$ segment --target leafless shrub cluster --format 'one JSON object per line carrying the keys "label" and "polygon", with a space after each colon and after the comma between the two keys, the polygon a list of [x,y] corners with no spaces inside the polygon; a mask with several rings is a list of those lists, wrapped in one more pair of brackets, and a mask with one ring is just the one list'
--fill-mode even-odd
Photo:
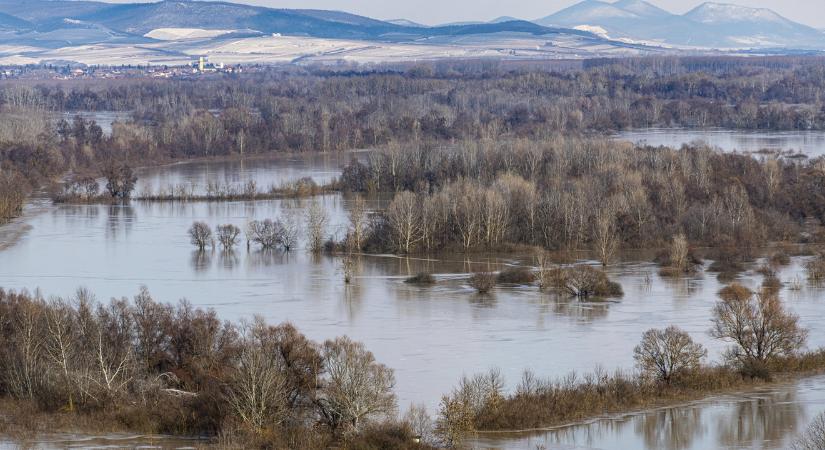
{"label": "leafless shrub cluster", "polygon": [[297,247],[300,233],[299,225],[293,214],[288,213],[284,215],[283,220],[279,219],[273,220],[267,219],[261,221],[255,220],[247,223],[246,234],[247,241],[257,244],[264,249],[272,249],[280,247],[286,251],[290,251]]}
{"label": "leafless shrub cluster", "polygon": [[[68,411],[92,414],[99,411],[123,421],[124,427],[139,423],[142,431],[175,430],[181,433],[210,434],[223,429],[239,431],[247,440],[281,448],[299,444],[310,436],[316,437],[307,448],[325,447],[333,437],[356,438],[369,427],[371,435],[383,432],[373,427],[396,417],[393,371],[375,360],[372,354],[361,344],[344,337],[318,344],[310,341],[289,324],[270,326],[258,318],[241,326],[219,321],[214,312],[195,309],[185,301],[176,306],[156,303],[144,288],[132,301],[122,299],[100,304],[84,289],[71,299],[46,299],[0,291],[0,391],[0,395],[30,401],[46,411]],[[402,435],[409,436],[408,424],[402,424]]]}
{"label": "leafless shrub cluster", "polygon": [[488,293],[495,287],[497,280],[495,273],[491,272],[479,272],[472,274],[469,280],[469,285],[479,293],[484,294]]}
{"label": "leafless shrub cluster", "polygon": [[551,275],[547,275],[547,277],[552,277],[553,286],[570,295],[578,298],[601,297],[619,297],[623,295],[623,291],[620,284],[610,281],[606,273],[603,271],[588,265],[581,264],[570,267],[558,268],[554,269]]}

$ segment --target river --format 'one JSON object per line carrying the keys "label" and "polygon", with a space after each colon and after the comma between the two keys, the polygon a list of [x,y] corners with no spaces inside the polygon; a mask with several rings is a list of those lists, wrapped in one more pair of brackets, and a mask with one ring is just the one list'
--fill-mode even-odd
{"label": "river", "polygon": [[[247,202],[133,203],[129,205],[28,205],[26,219],[11,226],[24,226],[24,233],[16,242],[0,252],[0,285],[7,289],[40,289],[44,296],[70,296],[80,286],[87,287],[101,299],[134,295],[145,284],[156,299],[173,303],[184,297],[197,306],[215,309],[223,319],[237,320],[259,315],[273,323],[291,321],[311,339],[322,340],[345,334],[366,344],[377,359],[395,370],[400,408],[419,402],[435,412],[441,395],[451,390],[461,376],[498,367],[512,384],[516,382],[525,368],[547,377],[562,376],[572,371],[591,371],[598,365],[607,369],[632,368],[632,350],[646,329],[677,324],[710,349],[710,358],[717,361],[724,345],[708,336],[710,313],[721,285],[713,274],[703,272],[691,278],[669,279],[659,277],[649,255],[629,252],[607,270],[624,288],[624,298],[600,301],[578,301],[543,293],[534,287],[499,286],[489,295],[478,295],[466,283],[469,272],[533,264],[532,255],[441,255],[431,258],[401,258],[387,255],[359,256],[357,275],[352,285],[345,285],[338,258],[310,256],[306,251],[263,252],[243,246],[230,254],[219,251],[195,252],[185,232],[194,220],[203,220],[214,226],[228,222],[243,227],[247,220],[269,218],[291,213],[300,215],[312,199]],[[244,183],[254,179],[259,186],[275,185],[308,176],[327,182],[352,155],[331,155],[231,162],[179,164],[140,171],[143,186],[188,183],[201,190],[208,181]],[[645,414],[556,431],[539,438],[559,448],[575,444],[603,448],[605,442],[628,442],[627,448],[636,448],[651,420]],[[820,326],[824,288],[804,283],[803,257],[797,257],[778,274],[783,281],[803,280],[800,290],[782,289],[782,296],[810,330],[810,346],[825,346],[825,327]],[[317,197],[330,216],[329,234],[343,236],[352,197],[340,194]],[[690,436],[691,445],[679,448],[706,448],[719,432],[708,437],[722,413],[701,412],[698,426],[680,432]],[[794,385],[782,389],[797,393],[788,401],[805,408],[798,425],[825,407],[822,397],[807,397]],[[532,439],[481,439],[477,445],[501,448],[534,448]],[[431,287],[410,286],[402,280],[423,270],[434,273],[439,283]],[[773,414],[734,419],[749,427],[783,426]],[[740,282],[756,288],[762,279],[752,268],[741,275]],[[725,438],[749,448],[769,448],[749,445],[752,437],[735,435]],[[372,209],[384,207],[387,199],[372,198],[367,202]],[[673,410],[675,414],[694,414],[696,406]],[[816,378],[816,389],[825,388],[825,381]]]}

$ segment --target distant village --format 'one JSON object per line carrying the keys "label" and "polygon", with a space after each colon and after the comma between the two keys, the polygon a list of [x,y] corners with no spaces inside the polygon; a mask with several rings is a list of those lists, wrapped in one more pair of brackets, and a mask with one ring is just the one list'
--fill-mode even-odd
{"label": "distant village", "polygon": [[0,80],[7,79],[30,79],[37,80],[52,79],[57,80],[143,78],[147,77],[183,79],[196,77],[211,74],[234,74],[244,72],[252,72],[264,70],[264,66],[250,65],[228,65],[221,62],[211,62],[206,56],[202,56],[187,65],[180,66],[158,65],[148,65],[92,66],[74,63],[53,63],[36,65],[14,66],[0,66]]}

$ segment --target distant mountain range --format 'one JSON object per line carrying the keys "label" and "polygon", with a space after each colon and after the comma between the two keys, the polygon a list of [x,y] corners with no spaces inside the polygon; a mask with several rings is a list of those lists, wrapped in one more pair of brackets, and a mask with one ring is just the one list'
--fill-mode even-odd
{"label": "distant mountain range", "polygon": [[429,26],[402,19],[384,21],[339,11],[300,9],[276,9],[219,1],[167,0],[154,3],[110,3],[80,0],[0,0],[0,64],[18,64],[57,61],[109,64],[131,62],[173,64],[191,60],[194,55],[213,55],[232,62],[269,62],[323,60],[371,61],[452,58],[577,58],[597,56],[621,56],[680,51],[683,46],[695,49],[764,49],[825,50],[825,33],[789,20],[769,10],[714,3],[703,4],[683,15],[675,15],[642,0],[622,0],[612,3],[596,0],[587,0],[541,19],[526,21],[504,16],[489,22],[467,22]]}
{"label": "distant mountain range", "polygon": [[542,25],[571,27],[599,32],[605,36],[630,40],[652,42],[677,46],[708,48],[774,48],[825,49],[825,33],[805,25],[791,21],[768,9],[709,2],[700,5],[683,15],[674,14],[642,0],[622,0],[612,3],[596,0],[586,0],[534,22]]}

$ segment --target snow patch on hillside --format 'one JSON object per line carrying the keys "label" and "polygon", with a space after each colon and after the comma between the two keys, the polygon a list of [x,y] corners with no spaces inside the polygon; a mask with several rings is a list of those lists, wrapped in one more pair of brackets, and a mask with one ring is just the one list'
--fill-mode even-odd
{"label": "snow patch on hillside", "polygon": [[152,30],[144,35],[144,37],[165,41],[171,41],[193,39],[208,39],[235,32],[236,30],[203,29],[195,28],[158,28]]}
{"label": "snow patch on hillside", "polygon": [[610,39],[607,30],[602,27],[598,26],[586,25],[579,25],[574,27],[576,30],[589,32],[606,39]]}

